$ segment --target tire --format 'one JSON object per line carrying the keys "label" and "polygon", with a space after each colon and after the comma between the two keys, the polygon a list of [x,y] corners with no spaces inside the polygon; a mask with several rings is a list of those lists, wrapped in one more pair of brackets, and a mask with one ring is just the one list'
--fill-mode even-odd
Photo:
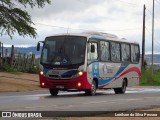
{"label": "tire", "polygon": [[91,89],[89,89],[85,91],[86,95],[88,95],[92,96],[96,94],[96,83],[93,79],[92,84],[92,85]]}
{"label": "tire", "polygon": [[49,91],[52,96],[57,96],[57,95],[59,91],[58,89],[51,89],[50,87]]}
{"label": "tire", "polygon": [[117,94],[124,94],[125,93],[127,84],[125,80],[123,80],[122,87],[120,88],[115,88],[114,90],[116,95]]}

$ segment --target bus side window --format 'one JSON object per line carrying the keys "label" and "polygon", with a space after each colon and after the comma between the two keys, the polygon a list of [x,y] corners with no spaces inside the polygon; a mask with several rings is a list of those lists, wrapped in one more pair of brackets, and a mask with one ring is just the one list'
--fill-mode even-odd
{"label": "bus side window", "polygon": [[[98,58],[98,56],[97,45],[98,47],[97,43],[89,43],[88,50],[88,59],[91,60],[97,60]],[[91,52],[91,45],[94,45],[95,47],[95,51],[93,52]]]}
{"label": "bus side window", "polygon": [[106,61],[110,60],[110,55],[109,46],[109,42],[107,42],[101,41],[100,44],[101,58],[102,61]]}
{"label": "bus side window", "polygon": [[130,60],[130,48],[129,44],[122,43],[121,46],[121,50],[122,58],[122,62],[129,62]]}
{"label": "bus side window", "polygon": [[135,47],[136,58],[136,62],[139,62],[139,56],[140,58],[139,53],[139,49],[137,45]]}
{"label": "bus side window", "polygon": [[111,60],[117,62],[121,61],[120,60],[120,44],[115,42],[111,42]]}
{"label": "bus side window", "polygon": [[139,53],[139,49],[137,45],[131,45],[131,59],[133,63],[135,63],[139,62],[139,56],[140,58]]}

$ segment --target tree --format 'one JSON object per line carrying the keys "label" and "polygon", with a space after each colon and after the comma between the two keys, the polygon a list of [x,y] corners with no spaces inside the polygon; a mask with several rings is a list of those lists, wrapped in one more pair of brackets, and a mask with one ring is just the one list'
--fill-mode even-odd
{"label": "tree", "polygon": [[1,36],[5,34],[5,35],[9,35],[12,39],[12,37],[16,31],[19,35],[24,37],[25,36],[29,36],[35,38],[37,34],[35,28],[30,25],[33,24],[31,17],[26,10],[22,10],[22,9],[17,7],[18,4],[20,4],[24,6],[25,8],[29,6],[29,7],[34,8],[32,7],[38,6],[38,8],[43,8],[45,6],[45,2],[46,3],[50,4],[50,0],[0,0],[0,32]]}

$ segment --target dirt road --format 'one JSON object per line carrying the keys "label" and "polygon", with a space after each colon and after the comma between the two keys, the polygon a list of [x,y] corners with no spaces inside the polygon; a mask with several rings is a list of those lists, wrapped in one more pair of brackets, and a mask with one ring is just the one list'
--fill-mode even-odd
{"label": "dirt road", "polygon": [[[14,74],[10,73],[0,72],[0,92],[16,92],[27,91],[42,90],[46,90],[41,88],[39,86],[39,81],[38,74],[32,74],[22,73]],[[106,120],[106,119],[108,120],[112,119],[117,120],[126,120],[130,119],[135,120],[141,119],[142,120],[146,119],[151,120],[157,120],[160,118],[154,117],[149,118],[143,117],[134,117],[130,118],[126,117],[100,117],[104,115],[99,115],[101,116],[91,117],[75,118],[65,118],[63,119],[70,120],[78,120],[82,119],[87,120],[97,120],[101,119]],[[154,109],[149,109],[149,111],[160,111],[160,109],[158,108]]]}
{"label": "dirt road", "polygon": [[38,74],[34,74],[20,73],[14,74],[10,73],[0,72],[0,92],[16,92],[23,91],[38,90],[45,90],[43,89],[42,89],[39,87]]}

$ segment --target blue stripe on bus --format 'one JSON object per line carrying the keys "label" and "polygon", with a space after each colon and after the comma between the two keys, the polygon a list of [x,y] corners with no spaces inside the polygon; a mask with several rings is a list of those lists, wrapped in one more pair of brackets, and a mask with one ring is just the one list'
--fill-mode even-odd
{"label": "blue stripe on bus", "polygon": [[44,67],[43,71],[45,74],[50,70],[45,68]]}
{"label": "blue stripe on bus", "polygon": [[122,63],[119,69],[116,74],[112,77],[108,79],[102,79],[98,81],[98,85],[100,86],[108,83],[112,81],[113,79],[114,81],[114,78],[118,76],[129,64],[126,64]]}
{"label": "blue stripe on bus", "polygon": [[99,62],[96,62],[92,64],[92,74],[93,78],[99,78],[100,77],[99,72]]}

